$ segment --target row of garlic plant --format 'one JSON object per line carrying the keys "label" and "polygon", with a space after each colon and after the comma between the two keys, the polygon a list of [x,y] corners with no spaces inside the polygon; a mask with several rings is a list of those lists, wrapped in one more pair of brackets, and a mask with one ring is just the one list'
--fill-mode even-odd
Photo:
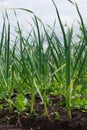
{"label": "row of garlic plant", "polygon": [[[48,101],[49,103],[47,96],[50,95],[49,89],[50,89],[55,86],[55,81],[59,89],[60,87],[60,92],[62,87],[64,89],[64,93],[61,94],[65,96],[66,102],[66,106],[68,113],[68,114],[71,119],[71,102],[72,92],[77,84],[82,81],[81,80],[85,73],[86,75],[87,51],[87,41],[86,28],[84,24],[83,20],[78,7],[76,3],[75,4],[78,14],[80,18],[81,34],[79,37],[79,41],[74,42],[73,37],[73,27],[67,29],[67,33],[65,30],[60,17],[58,9],[56,5],[53,0],[53,2],[54,6],[56,10],[56,11],[63,37],[63,41],[59,39],[58,34],[56,33],[54,28],[49,28],[50,32],[49,32],[47,28],[43,23],[32,11],[24,9],[21,9],[33,14],[34,27],[31,31],[27,37],[24,36],[20,25],[17,19],[17,29],[15,33],[15,40],[12,42],[10,38],[11,37],[11,33],[10,28],[11,27],[9,19],[7,12],[5,12],[5,16],[4,18],[1,36],[0,49],[0,71],[1,83],[0,87],[1,91],[1,98],[6,100],[8,102],[9,110],[12,110],[13,106],[14,106],[18,109],[25,108],[22,110],[24,110],[28,103],[28,101],[25,102],[26,95],[28,92],[31,96],[30,103],[30,113],[34,112],[35,97],[38,94],[42,101],[44,106],[45,113],[49,118],[48,109],[47,111]],[[14,89],[18,93],[24,95],[22,96],[17,96],[20,97],[14,100],[19,100],[17,104],[17,101],[13,101],[12,96],[14,93]],[[44,51],[44,47],[45,41],[48,47]],[[15,14],[16,18],[17,18],[16,12]],[[24,100],[22,102],[22,104],[20,100]],[[24,104],[24,107],[20,105]],[[20,106],[18,105],[19,102]],[[42,30],[41,28],[42,25]]]}

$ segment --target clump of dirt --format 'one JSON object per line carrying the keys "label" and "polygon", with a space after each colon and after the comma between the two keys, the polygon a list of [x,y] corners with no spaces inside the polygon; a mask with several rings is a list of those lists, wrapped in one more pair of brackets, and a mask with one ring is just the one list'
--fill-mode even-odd
{"label": "clump of dirt", "polygon": [[[50,96],[52,103],[48,108],[49,118],[44,115],[44,108],[42,103],[41,102],[40,98],[36,98],[35,109],[35,113],[31,114],[28,113],[28,111],[23,115],[19,117],[19,115],[17,113],[13,112],[10,113],[8,110],[3,109],[0,113],[0,130],[86,130],[87,128],[87,113],[77,109],[72,110],[72,119],[69,119],[66,108],[65,99],[63,98],[54,97]],[[62,106],[61,104],[62,102]]]}

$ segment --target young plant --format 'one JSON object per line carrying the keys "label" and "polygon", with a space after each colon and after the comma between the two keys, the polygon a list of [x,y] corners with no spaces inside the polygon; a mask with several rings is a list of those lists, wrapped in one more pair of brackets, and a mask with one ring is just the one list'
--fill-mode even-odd
{"label": "young plant", "polygon": [[[73,26],[70,30],[69,28],[67,34],[66,33],[60,17],[58,9],[54,1],[52,0],[53,3],[55,7],[57,15],[60,25],[63,37],[63,42],[62,44],[64,45],[64,49],[63,53],[64,59],[66,65],[65,66],[65,73],[66,89],[66,105],[68,112],[69,117],[71,118],[71,90],[73,86],[74,86],[77,81],[77,80],[81,74],[81,72],[85,64],[87,54],[86,54],[87,52],[84,51],[85,45],[86,47],[87,40],[86,31],[83,20],[78,8],[77,4],[76,3],[76,8],[80,18],[83,32],[84,36],[84,41],[79,43],[81,44],[78,47],[78,52],[77,50],[75,60],[73,59],[75,58],[71,59],[73,50],[71,49],[72,47],[72,40],[73,30]],[[72,60],[73,60],[74,61],[74,65],[72,65]],[[55,64],[57,63],[56,60],[54,60]],[[55,52],[59,50],[56,50],[54,47],[55,51]],[[82,55],[82,58],[83,56],[82,60],[80,59]],[[56,59],[54,56],[54,55],[52,56]],[[80,62],[80,66],[79,64]]]}

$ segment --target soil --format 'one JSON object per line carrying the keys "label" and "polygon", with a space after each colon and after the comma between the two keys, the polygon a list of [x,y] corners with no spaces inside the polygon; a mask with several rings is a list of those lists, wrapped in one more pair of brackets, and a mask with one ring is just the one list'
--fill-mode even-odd
{"label": "soil", "polygon": [[44,115],[44,108],[42,103],[39,97],[36,98],[35,108],[35,112],[34,113],[30,115],[28,111],[26,111],[25,115],[24,112],[21,116],[19,115],[18,117],[18,113],[14,112],[9,112],[8,110],[4,108],[0,113],[0,130],[87,130],[87,113],[77,109],[72,110],[72,119],[69,119],[65,105],[66,105],[65,102],[64,98],[59,98],[51,96],[51,101],[53,101],[49,104],[51,104],[48,108],[49,118]]}

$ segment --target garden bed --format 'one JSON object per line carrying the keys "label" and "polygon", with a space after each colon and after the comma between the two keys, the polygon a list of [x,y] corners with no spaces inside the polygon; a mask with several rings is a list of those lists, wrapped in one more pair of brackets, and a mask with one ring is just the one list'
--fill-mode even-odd
{"label": "garden bed", "polygon": [[[18,114],[13,112],[11,112],[11,113],[4,109],[0,114],[0,130],[86,130],[87,128],[87,113],[77,109],[72,110],[72,119],[69,119],[68,114],[67,116],[67,111],[65,107],[65,103],[64,98],[60,98],[54,97],[52,96],[51,98],[52,102],[51,106],[48,107],[49,118],[48,120],[48,117],[45,117],[44,112],[43,104],[39,98],[36,98],[35,109],[35,113],[30,115],[28,112],[27,112],[18,118]],[[61,104],[62,102],[62,106]]]}
{"label": "garden bed", "polygon": [[19,22],[17,16],[16,11],[17,10],[13,11],[16,18],[17,24],[13,27],[10,22],[9,15],[8,11],[3,12],[3,23],[2,30],[0,34],[0,130],[87,130],[87,27],[85,24],[79,9],[78,5],[69,0],[75,7],[80,18],[79,25],[79,33],[74,37],[74,28],[72,25],[71,27],[65,26],[61,19],[59,12],[56,5],[53,0],[52,1],[56,10],[58,20],[58,24],[60,24],[61,32],[61,39],[60,37],[60,33],[57,33],[56,28],[56,22],[54,22],[54,26],[52,28],[49,26],[44,24],[31,10],[25,9],[20,8],[20,11],[27,11],[27,13],[31,13],[33,21],[32,25],[32,29],[28,32],[23,29]]}

